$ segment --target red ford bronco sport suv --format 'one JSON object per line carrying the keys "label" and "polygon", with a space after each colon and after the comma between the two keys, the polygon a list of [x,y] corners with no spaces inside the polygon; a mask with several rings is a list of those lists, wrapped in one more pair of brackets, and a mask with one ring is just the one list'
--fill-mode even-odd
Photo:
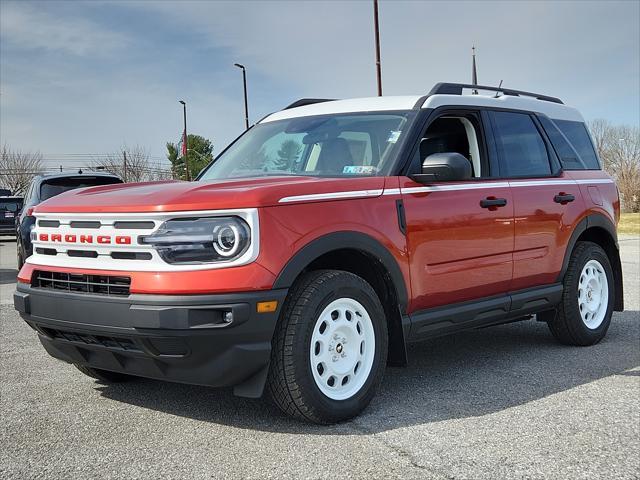
{"label": "red ford bronco sport suv", "polygon": [[[229,146],[195,181],[99,186],[65,193],[35,207],[34,252],[20,272],[14,304],[50,354],[105,382],[137,376],[210,386],[231,386],[238,396],[260,397],[266,387],[277,405],[289,415],[317,423],[337,422],[355,416],[367,406],[381,382],[386,363],[401,365],[407,361],[405,344],[441,335],[538,316],[562,344],[591,345],[604,338],[614,310],[623,310],[622,277],[616,234],[620,202],[614,181],[602,171],[582,116],[556,98],[513,90],[455,84],[437,84],[428,95],[332,101],[304,99],[263,119]],[[473,88],[490,94],[468,94]]]}

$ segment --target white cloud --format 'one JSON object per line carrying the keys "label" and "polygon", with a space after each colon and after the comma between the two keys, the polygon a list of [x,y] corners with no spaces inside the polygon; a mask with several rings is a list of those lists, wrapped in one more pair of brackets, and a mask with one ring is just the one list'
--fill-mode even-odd
{"label": "white cloud", "polygon": [[81,18],[66,18],[53,15],[37,8],[29,3],[7,2],[2,2],[0,21],[0,34],[3,42],[10,42],[19,45],[23,48],[36,49],[44,49],[52,51],[60,51],[79,56],[98,55],[109,54],[128,45],[128,39],[123,34],[107,30],[94,22]]}

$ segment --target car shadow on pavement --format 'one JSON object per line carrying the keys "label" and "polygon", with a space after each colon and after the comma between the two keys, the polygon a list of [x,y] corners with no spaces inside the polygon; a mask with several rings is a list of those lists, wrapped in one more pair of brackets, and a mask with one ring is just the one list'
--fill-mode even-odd
{"label": "car shadow on pavement", "polygon": [[335,434],[367,434],[420,424],[489,414],[540,399],[611,375],[635,373],[626,371],[640,365],[640,352],[637,341],[640,331],[640,311],[629,311],[616,315],[606,339],[592,347],[571,347],[557,344],[543,322],[528,321],[478,330],[409,345],[409,365],[405,368],[388,368],[382,386],[370,406],[357,419],[337,425],[325,427],[306,424],[286,417],[266,399],[254,400],[234,397],[229,389],[215,389],[140,379],[126,384],[96,385],[102,396],[117,401],[171,414],[233,427],[277,432],[326,435]]}
{"label": "car shadow on pavement", "polygon": [[16,278],[19,270],[8,268],[10,269],[0,268],[0,285],[13,284],[16,282]]}

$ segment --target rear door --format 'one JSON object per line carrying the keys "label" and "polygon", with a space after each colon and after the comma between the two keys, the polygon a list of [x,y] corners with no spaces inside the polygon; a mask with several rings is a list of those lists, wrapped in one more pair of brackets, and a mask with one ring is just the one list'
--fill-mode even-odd
{"label": "rear door", "polygon": [[492,111],[490,115],[496,148],[500,161],[501,177],[508,179],[512,192],[515,218],[512,291],[555,283],[561,269],[565,249],[561,247],[566,245],[575,225],[585,208],[578,186],[575,181],[561,171],[558,159],[537,118],[524,112]]}
{"label": "rear door", "polygon": [[[430,141],[429,151],[455,151],[467,157],[473,165],[475,178],[462,182],[436,182],[428,184],[417,183],[409,177],[400,177],[400,186],[406,217],[406,231],[411,274],[412,301],[410,307],[413,312],[506,293],[509,289],[512,273],[513,227],[513,202],[508,182],[496,179],[497,165],[491,166],[489,160],[491,146],[486,143],[480,112],[472,110],[443,111],[427,127],[421,139]],[[413,161],[410,174],[419,172],[421,159],[418,155]],[[466,139],[462,136],[466,130]]]}

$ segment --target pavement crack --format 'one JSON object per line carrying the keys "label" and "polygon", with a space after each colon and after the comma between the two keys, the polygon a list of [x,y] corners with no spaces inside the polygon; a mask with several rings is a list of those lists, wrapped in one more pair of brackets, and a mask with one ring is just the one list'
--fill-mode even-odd
{"label": "pavement crack", "polygon": [[359,433],[367,436],[402,458],[409,464],[411,468],[416,469],[422,472],[428,473],[428,478],[454,479],[455,477],[435,468],[424,465],[418,462],[414,455],[400,446],[394,444],[379,434],[370,429],[364,425],[358,423],[358,422],[354,420],[350,422],[351,427]]}

